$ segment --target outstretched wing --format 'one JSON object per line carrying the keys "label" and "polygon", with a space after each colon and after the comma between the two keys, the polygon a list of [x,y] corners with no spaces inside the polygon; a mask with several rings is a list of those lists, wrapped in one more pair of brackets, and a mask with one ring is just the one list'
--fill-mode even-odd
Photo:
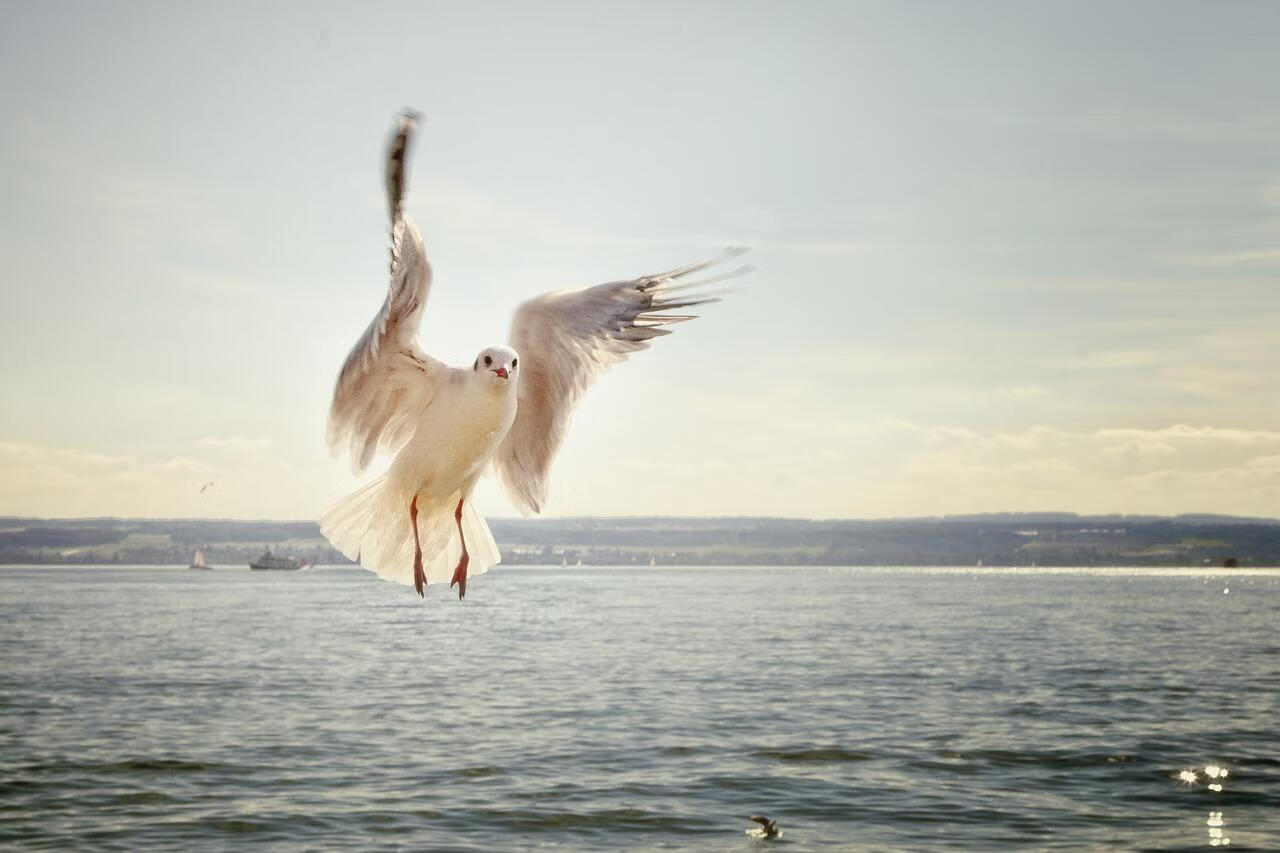
{"label": "outstretched wing", "polygon": [[495,467],[511,499],[525,512],[540,512],[547,496],[549,465],[561,444],[577,400],[603,368],[649,346],[650,339],[671,333],[665,325],[692,319],[697,315],[671,312],[717,301],[718,294],[698,288],[747,272],[747,267],[698,281],[681,281],[687,276],[747,251],[736,247],[716,258],[667,272],[570,292],[550,293],[524,303],[514,317],[510,340],[520,359],[517,415],[495,458]]}
{"label": "outstretched wing", "polygon": [[327,440],[334,454],[349,446],[353,467],[358,471],[365,469],[378,449],[393,453],[410,438],[418,416],[431,401],[445,365],[421,351],[416,338],[433,276],[417,227],[403,209],[407,151],[415,124],[415,116],[402,115],[388,151],[386,181],[391,220],[390,282],[384,304],[349,354],[337,378],[328,424]]}

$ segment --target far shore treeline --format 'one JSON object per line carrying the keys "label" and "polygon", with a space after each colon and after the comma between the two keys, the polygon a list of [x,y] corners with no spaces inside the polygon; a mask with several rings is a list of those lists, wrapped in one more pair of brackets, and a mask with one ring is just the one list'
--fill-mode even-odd
{"label": "far shore treeline", "polygon": [[[1237,566],[1241,568],[1280,566],[1280,520],[1190,514],[1171,518],[1144,516],[1082,516],[1066,513],[1026,513],[864,521],[763,518],[676,518],[672,517],[495,519],[490,522],[505,563],[544,565],[920,565],[957,566]],[[300,557],[316,565],[349,563],[322,538],[315,523],[187,519],[44,519],[0,518],[0,564],[186,564],[199,546],[210,565],[241,568],[268,548],[279,555]]]}

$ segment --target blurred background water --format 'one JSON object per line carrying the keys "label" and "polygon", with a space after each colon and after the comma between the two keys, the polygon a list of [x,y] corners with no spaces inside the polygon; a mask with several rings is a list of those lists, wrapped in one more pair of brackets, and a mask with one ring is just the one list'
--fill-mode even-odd
{"label": "blurred background water", "polygon": [[[632,848],[737,849],[1077,849],[1280,848],[1280,573],[1264,571],[817,569],[497,569],[473,581],[461,605],[444,587],[429,588],[427,601],[350,567],[287,573],[144,568],[6,568],[0,575],[0,842],[33,848],[200,849],[233,845],[305,850],[399,846],[422,849]],[[773,816],[785,834],[774,843],[745,836],[751,812]]]}

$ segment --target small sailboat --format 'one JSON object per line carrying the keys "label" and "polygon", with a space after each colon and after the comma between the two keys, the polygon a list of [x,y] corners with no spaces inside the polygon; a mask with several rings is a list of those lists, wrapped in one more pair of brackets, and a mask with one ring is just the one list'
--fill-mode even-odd
{"label": "small sailboat", "polygon": [[209,570],[213,568],[207,564],[203,550],[197,547],[194,552],[193,558],[188,568],[192,569]]}

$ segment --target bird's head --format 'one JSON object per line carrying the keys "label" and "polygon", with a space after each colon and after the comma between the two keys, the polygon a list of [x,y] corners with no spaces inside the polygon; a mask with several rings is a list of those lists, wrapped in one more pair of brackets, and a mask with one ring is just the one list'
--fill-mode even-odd
{"label": "bird's head", "polygon": [[504,385],[515,380],[519,364],[517,353],[509,347],[503,346],[485,348],[477,357],[473,366],[473,371],[483,379]]}

